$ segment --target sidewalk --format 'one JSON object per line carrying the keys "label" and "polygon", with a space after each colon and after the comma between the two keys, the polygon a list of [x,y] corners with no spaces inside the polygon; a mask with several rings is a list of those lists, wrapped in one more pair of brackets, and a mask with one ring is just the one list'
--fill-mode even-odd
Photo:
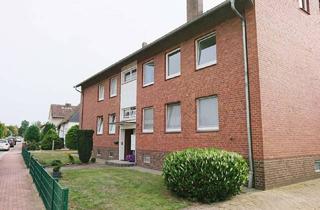
{"label": "sidewalk", "polygon": [[21,143],[16,145],[14,149],[12,149],[0,159],[0,210],[38,210],[45,209],[36,189],[32,181],[32,179],[27,168],[26,168],[21,155]]}

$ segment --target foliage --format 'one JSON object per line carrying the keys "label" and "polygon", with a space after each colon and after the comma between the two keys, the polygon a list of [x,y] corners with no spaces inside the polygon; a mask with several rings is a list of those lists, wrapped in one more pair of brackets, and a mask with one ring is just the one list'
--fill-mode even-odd
{"label": "foliage", "polygon": [[119,168],[109,167],[107,168],[92,168],[73,170],[67,170],[63,171],[63,178],[59,180],[59,183],[69,188],[69,209],[84,209],[88,210],[105,209],[119,209],[123,210],[146,209],[153,210],[168,209],[172,210],[183,209],[189,206],[190,202],[177,198],[170,193],[166,188],[160,175],[145,173],[125,168]]}
{"label": "foliage", "polygon": [[27,150],[31,151],[35,150],[39,150],[40,148],[40,143],[38,142],[30,141],[32,142],[28,142],[27,145]]}
{"label": "foliage", "polygon": [[20,136],[24,136],[26,131],[29,126],[29,122],[25,120],[24,119],[21,123],[21,125],[18,130],[18,135]]}
{"label": "foliage", "polygon": [[26,143],[27,142],[33,142],[31,141],[39,142],[40,140],[40,132],[39,128],[35,125],[30,125],[32,126],[28,127],[24,135]]}
{"label": "foliage", "polygon": [[60,160],[56,160],[58,159],[54,160],[51,162],[51,166],[61,166],[62,165],[62,161]]}
{"label": "foliage", "polygon": [[59,172],[61,167],[61,165],[58,165],[53,167],[53,172]]}
{"label": "foliage", "polygon": [[90,161],[92,162],[90,163],[96,163],[96,158],[94,157],[92,157]]}
{"label": "foliage", "polygon": [[7,127],[5,126],[6,125],[0,122],[0,138],[3,138],[7,136]]}
{"label": "foliage", "polygon": [[[78,152],[76,151],[67,151],[57,150],[53,151],[52,150],[48,151],[36,151],[32,152],[32,155],[38,160],[41,165],[46,166],[51,166],[52,161],[55,160],[60,160],[62,163],[62,165],[66,165],[70,163],[70,161],[68,157],[69,154],[75,154]],[[79,164],[80,162],[79,158],[76,156],[74,156],[74,162],[75,164]]]}
{"label": "foliage", "polygon": [[43,138],[43,140],[41,142],[41,149],[46,150],[51,150],[53,145],[52,145],[54,141],[54,149],[61,149],[61,140],[63,146],[63,140],[60,139],[58,135],[54,129],[50,129]]}
{"label": "foliage", "polygon": [[73,164],[75,164],[75,160],[72,154],[68,154],[68,158],[70,163]]}
{"label": "foliage", "polygon": [[77,133],[79,129],[79,126],[77,125],[75,125],[71,127],[68,131],[65,138],[66,142],[66,147],[73,150],[77,150],[78,143],[77,142]]}
{"label": "foliage", "polygon": [[41,141],[42,141],[44,137],[47,133],[48,131],[52,129],[55,130],[56,130],[56,126],[54,124],[47,122],[44,126],[42,130],[41,129],[41,133],[40,137]]}
{"label": "foliage", "polygon": [[78,150],[79,158],[82,163],[88,163],[90,159],[92,153],[93,141],[93,135],[94,131],[92,130],[79,130],[77,133]]}
{"label": "foliage", "polygon": [[8,127],[7,125],[8,132],[9,130],[8,134],[10,135],[11,134],[13,136],[17,136],[18,134],[18,127],[17,126],[9,125]]}
{"label": "foliage", "polygon": [[187,150],[171,153],[165,159],[163,166],[163,175],[168,188],[179,196],[189,199],[207,203],[224,200],[229,197],[238,194],[242,185],[248,180],[248,166],[243,157],[238,154],[221,150],[211,149],[187,149]]}

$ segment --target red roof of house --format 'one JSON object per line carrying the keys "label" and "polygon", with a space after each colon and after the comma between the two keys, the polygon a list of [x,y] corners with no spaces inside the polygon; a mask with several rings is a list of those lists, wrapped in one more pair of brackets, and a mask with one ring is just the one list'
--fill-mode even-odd
{"label": "red roof of house", "polygon": [[67,103],[67,104],[64,105],[52,104],[50,108],[51,116],[53,118],[64,118],[64,119],[69,116],[73,113],[78,109],[78,106],[72,106],[72,105]]}

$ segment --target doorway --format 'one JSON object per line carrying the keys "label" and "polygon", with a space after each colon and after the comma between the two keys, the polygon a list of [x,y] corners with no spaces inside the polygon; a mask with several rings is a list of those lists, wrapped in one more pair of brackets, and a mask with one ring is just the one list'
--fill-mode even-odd
{"label": "doorway", "polygon": [[132,155],[133,153],[133,151],[131,147],[132,147],[132,138],[131,138],[134,133],[134,129],[126,129],[125,132],[125,137],[124,148],[125,146],[124,151],[124,157],[126,160],[127,155]]}

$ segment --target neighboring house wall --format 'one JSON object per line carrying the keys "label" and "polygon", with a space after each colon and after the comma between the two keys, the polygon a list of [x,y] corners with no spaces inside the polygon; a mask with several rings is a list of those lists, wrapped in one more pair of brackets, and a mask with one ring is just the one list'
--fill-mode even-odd
{"label": "neighboring house wall", "polygon": [[57,127],[64,119],[62,118],[50,118],[48,121],[48,122],[53,124]]}
{"label": "neighboring house wall", "polygon": [[310,16],[299,8],[299,4],[297,0],[284,1],[272,0],[256,1],[259,66],[260,72],[263,135],[264,159],[264,165],[266,188],[287,184],[300,180],[304,180],[316,177],[320,177],[320,173],[315,173],[314,166],[314,160],[320,160],[320,108],[319,108],[320,96],[320,13],[318,0],[310,0]]}
{"label": "neighboring house wall", "polygon": [[[98,102],[98,85],[96,84],[86,88],[83,91],[82,105],[83,117],[81,121],[83,129],[90,129],[94,130],[94,151],[95,155],[100,156],[106,159],[118,159],[118,146],[114,142],[119,140],[119,128],[120,127],[116,126],[116,134],[108,135],[108,118],[109,114],[115,113],[118,122],[120,114],[120,84],[121,86],[120,77],[120,72],[115,75],[112,75],[98,84],[103,84],[105,88],[105,93],[103,101]],[[117,79],[117,96],[110,98],[110,91],[109,87],[110,79],[116,77]],[[97,122],[97,116],[103,116],[104,120],[104,127],[102,135],[97,135],[97,128],[96,130]]]}
{"label": "neighboring house wall", "polygon": [[71,127],[75,125],[79,125],[79,123],[77,122],[66,122],[68,123],[64,123],[60,125],[59,133],[59,137],[64,139],[65,141],[65,137],[68,131]]}

